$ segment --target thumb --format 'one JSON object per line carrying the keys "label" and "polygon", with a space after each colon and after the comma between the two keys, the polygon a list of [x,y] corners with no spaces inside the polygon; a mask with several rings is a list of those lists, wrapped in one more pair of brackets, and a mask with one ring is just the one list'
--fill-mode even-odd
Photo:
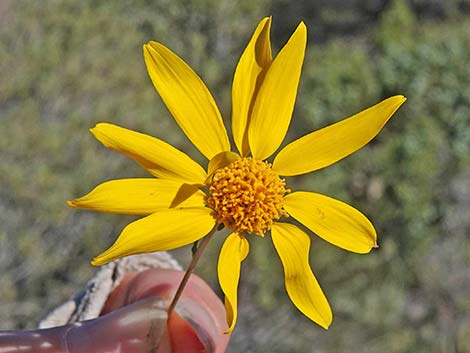
{"label": "thumb", "polygon": [[[223,333],[227,330],[224,306],[221,301],[209,286],[202,279],[192,274],[169,321],[169,337],[175,353],[180,347],[198,346],[196,339],[207,349],[200,351],[219,353],[225,352],[230,336]],[[160,298],[168,306],[176,291],[184,274],[180,271],[157,269],[151,269],[137,273],[128,273],[117,288],[110,295],[103,310],[104,314],[151,296]],[[182,350],[182,352],[200,352],[197,350]]]}
{"label": "thumb", "polygon": [[150,297],[98,318],[65,326],[46,329],[31,330],[27,331],[23,330],[0,331],[0,352],[19,353],[96,353],[107,352],[136,353],[145,352],[172,353],[169,338],[166,334],[167,321],[166,306],[159,298]]}
{"label": "thumb", "polygon": [[62,336],[65,347],[65,352],[74,353],[82,353],[121,352],[126,353],[137,352],[145,352],[172,353],[167,332],[167,324],[166,305],[161,299],[154,297],[149,297],[95,319],[70,325]]}

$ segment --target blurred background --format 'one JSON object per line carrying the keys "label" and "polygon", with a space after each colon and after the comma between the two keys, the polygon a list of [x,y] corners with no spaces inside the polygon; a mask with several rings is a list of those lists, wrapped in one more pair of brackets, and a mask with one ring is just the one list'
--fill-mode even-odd
{"label": "blurred background", "polygon": [[[131,218],[69,209],[64,201],[84,194],[101,182],[116,178],[149,176],[132,161],[100,145],[87,131],[99,121],[111,122],[164,139],[201,161],[201,156],[174,123],[148,78],[142,56],[142,43],[156,39],[176,51],[202,76],[214,95],[228,124],[230,117],[231,80],[237,60],[261,17],[273,15],[272,42],[276,53],[301,19],[306,22],[309,32],[308,47],[293,120],[286,142],[357,112],[389,96],[402,93],[409,99],[375,140],[360,151],[323,171],[287,180],[291,188],[315,191],[344,200],[366,213],[378,229],[380,248],[367,255],[350,254],[313,236],[310,263],[333,308],[334,321],[328,332],[313,324],[294,308],[285,294],[281,267],[270,240],[251,236],[251,254],[244,263],[240,287],[239,320],[228,352],[416,352],[470,352],[470,2],[465,0],[335,0],[331,1],[243,0],[131,0],[116,2],[92,0],[0,0],[0,328],[33,328],[40,317],[74,293],[95,271],[88,260],[109,246]],[[218,291],[216,264],[222,237],[214,238],[196,271]],[[190,248],[184,248],[172,253],[184,264],[188,263]]]}

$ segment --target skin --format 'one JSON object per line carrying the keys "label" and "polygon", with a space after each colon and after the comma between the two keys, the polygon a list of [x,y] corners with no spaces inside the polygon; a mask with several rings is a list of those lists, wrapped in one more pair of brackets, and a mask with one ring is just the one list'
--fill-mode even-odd
{"label": "skin", "polygon": [[171,317],[167,318],[166,309],[183,275],[181,271],[153,269],[137,273],[128,273],[119,285],[109,296],[101,314],[98,318],[61,327],[38,330],[26,330],[0,331],[0,353],[145,353],[224,353],[230,336],[223,333],[228,328],[225,319],[225,310],[223,304],[207,284],[197,276],[192,275]]}

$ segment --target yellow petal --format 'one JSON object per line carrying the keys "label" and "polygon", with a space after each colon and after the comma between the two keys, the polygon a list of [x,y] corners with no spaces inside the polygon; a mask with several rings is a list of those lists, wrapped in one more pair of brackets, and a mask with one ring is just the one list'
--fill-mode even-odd
{"label": "yellow petal", "polygon": [[236,233],[231,233],[226,239],[223,245],[219,256],[218,265],[218,276],[220,285],[225,297],[225,302],[227,321],[229,328],[225,333],[231,333],[236,323],[237,315],[237,291],[240,274],[240,267],[241,263],[246,257],[249,251],[249,244],[245,237]]}
{"label": "yellow petal", "polygon": [[[156,212],[157,210],[168,209],[176,202],[178,196],[187,184],[183,184],[175,181],[150,178],[123,179],[109,181],[99,185],[89,193],[82,197],[68,203],[71,207],[104,212],[123,214],[146,215]],[[193,192],[177,204],[178,207],[204,207],[204,200],[205,194],[194,186]]]}
{"label": "yellow petal", "polygon": [[328,302],[309,265],[310,237],[294,225],[283,223],[274,223],[271,230],[273,242],[283,265],[285,278],[285,285],[287,293],[295,306],[305,315],[310,319],[326,329],[328,328],[332,321],[332,313]]}
{"label": "yellow petal", "polygon": [[144,46],[144,57],[149,75],[157,91],[180,127],[195,146],[209,159],[220,152],[230,150],[230,145],[227,133],[217,106],[211,94],[201,79],[185,62],[169,49],[159,43],[151,41]]}
{"label": "yellow petal", "polygon": [[226,166],[239,159],[241,159],[239,155],[233,152],[221,152],[215,156],[209,161],[208,168],[208,178],[210,178],[215,171]]}
{"label": "yellow petal", "polygon": [[196,184],[203,184],[207,176],[203,168],[187,155],[165,142],[153,137],[114,125],[105,123],[98,123],[96,127],[90,130],[97,139],[107,147],[122,153],[133,159],[146,169],[153,175],[160,178]]}
{"label": "yellow petal", "polygon": [[215,225],[215,221],[211,215],[211,209],[202,208],[181,209],[177,208],[173,209],[159,211],[146,217],[136,221],[126,226],[113,245],[104,252],[93,259],[92,265],[97,266],[102,265],[118,258],[135,254],[169,250],[174,249],[195,242],[210,232]]}
{"label": "yellow petal", "polygon": [[376,239],[377,239],[376,231],[370,221],[361,212],[345,203],[335,199],[319,194],[308,192],[295,192],[287,195],[284,199],[284,209],[294,218],[325,240],[337,246],[350,251],[358,253],[369,253],[372,247],[377,247]]}
{"label": "yellow petal", "polygon": [[326,167],[351,154],[365,145],[375,137],[399,107],[405,102],[406,98],[402,96],[393,96],[367,109],[337,123],[331,125],[316,131],[296,140],[289,144],[281,150],[274,160],[273,167],[280,175],[289,176],[302,174],[317,170]]}
{"label": "yellow petal", "polygon": [[271,18],[265,17],[258,25],[251,39],[239,60],[234,76],[232,88],[232,130],[234,141],[241,155],[245,156],[249,153],[249,149],[247,129],[249,122],[252,107],[259,88],[272,61],[270,38],[270,34]]}
{"label": "yellow petal", "polygon": [[299,80],[305,52],[307,34],[305,25],[302,21],[287,43],[281,50],[272,63],[267,72],[255,101],[253,108],[252,118],[248,127],[249,131],[249,145],[254,158],[259,160],[263,160],[269,157],[278,148],[285,136],[291,119],[296,97]]}

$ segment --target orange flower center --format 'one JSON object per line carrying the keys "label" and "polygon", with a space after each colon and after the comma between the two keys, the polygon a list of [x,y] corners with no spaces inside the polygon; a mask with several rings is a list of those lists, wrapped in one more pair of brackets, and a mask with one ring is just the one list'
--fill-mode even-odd
{"label": "orange flower center", "polygon": [[269,230],[273,222],[283,216],[288,216],[286,212],[282,207],[284,195],[291,191],[285,188],[285,181],[271,169],[271,164],[249,158],[242,158],[215,172],[209,185],[209,195],[206,200],[207,204],[213,211],[212,215],[221,223],[239,233],[252,233],[262,236]]}

